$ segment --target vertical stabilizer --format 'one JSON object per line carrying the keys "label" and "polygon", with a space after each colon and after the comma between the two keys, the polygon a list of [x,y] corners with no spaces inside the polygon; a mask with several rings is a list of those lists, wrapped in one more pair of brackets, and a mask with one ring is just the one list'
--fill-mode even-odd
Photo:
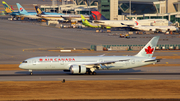
{"label": "vertical stabilizer", "polygon": [[91,11],[92,13],[92,17],[93,15],[94,20],[109,20],[107,19],[98,11]]}
{"label": "vertical stabilizer", "polygon": [[82,15],[81,14],[82,23],[88,23],[88,22],[84,16]]}
{"label": "vertical stabilizer", "polygon": [[134,27],[138,27],[141,26],[137,20],[133,19],[134,23]]}
{"label": "vertical stabilizer", "polygon": [[16,4],[18,8],[18,10],[20,14],[24,14],[29,13],[18,3],[16,3]]}
{"label": "vertical stabilizer", "polygon": [[38,6],[34,6],[35,10],[38,15],[44,14],[44,12],[42,12],[42,11]]}
{"label": "vertical stabilizer", "polygon": [[3,7],[4,5],[5,13],[10,13],[14,12],[13,8],[12,10],[11,7],[4,1],[2,1]]}
{"label": "vertical stabilizer", "polygon": [[143,57],[147,57],[152,58],[153,55],[159,39],[159,36],[156,36],[152,38],[143,48],[144,49],[140,49],[142,50],[137,54],[135,56]]}

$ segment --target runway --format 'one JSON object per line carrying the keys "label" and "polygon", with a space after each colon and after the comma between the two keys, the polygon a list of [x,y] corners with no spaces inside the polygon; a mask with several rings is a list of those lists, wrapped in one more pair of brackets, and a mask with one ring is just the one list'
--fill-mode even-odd
{"label": "runway", "polygon": [[31,76],[28,71],[0,71],[0,81],[61,81],[64,79],[68,81],[81,80],[180,80],[180,67],[172,66],[174,67],[141,67],[132,69],[122,70],[98,70],[96,71],[97,75],[83,75],[85,74],[78,75],[74,75],[68,72],[58,71],[33,71],[33,75]]}

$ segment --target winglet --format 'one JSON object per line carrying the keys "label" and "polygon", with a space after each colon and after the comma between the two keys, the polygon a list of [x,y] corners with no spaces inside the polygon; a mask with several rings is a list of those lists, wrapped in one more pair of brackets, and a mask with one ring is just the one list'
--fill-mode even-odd
{"label": "winglet", "polygon": [[136,55],[135,56],[143,57],[147,57],[152,58],[154,52],[158,42],[160,36],[156,36],[152,38],[143,48],[144,49],[140,49],[142,50]]}
{"label": "winglet", "polygon": [[16,4],[18,8],[19,13],[20,11],[20,14],[24,14],[29,13],[18,3],[16,3]]}

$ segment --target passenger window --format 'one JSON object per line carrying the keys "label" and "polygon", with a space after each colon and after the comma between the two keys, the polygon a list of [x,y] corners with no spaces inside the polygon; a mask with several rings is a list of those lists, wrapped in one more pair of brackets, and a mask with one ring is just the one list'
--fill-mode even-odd
{"label": "passenger window", "polygon": [[22,63],[27,63],[27,61],[23,61]]}

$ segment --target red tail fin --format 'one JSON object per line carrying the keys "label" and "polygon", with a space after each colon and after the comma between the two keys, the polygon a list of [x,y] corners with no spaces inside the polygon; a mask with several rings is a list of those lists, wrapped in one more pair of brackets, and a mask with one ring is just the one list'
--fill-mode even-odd
{"label": "red tail fin", "polygon": [[91,11],[92,13],[92,17],[93,15],[94,20],[107,20],[100,12],[96,11]]}

